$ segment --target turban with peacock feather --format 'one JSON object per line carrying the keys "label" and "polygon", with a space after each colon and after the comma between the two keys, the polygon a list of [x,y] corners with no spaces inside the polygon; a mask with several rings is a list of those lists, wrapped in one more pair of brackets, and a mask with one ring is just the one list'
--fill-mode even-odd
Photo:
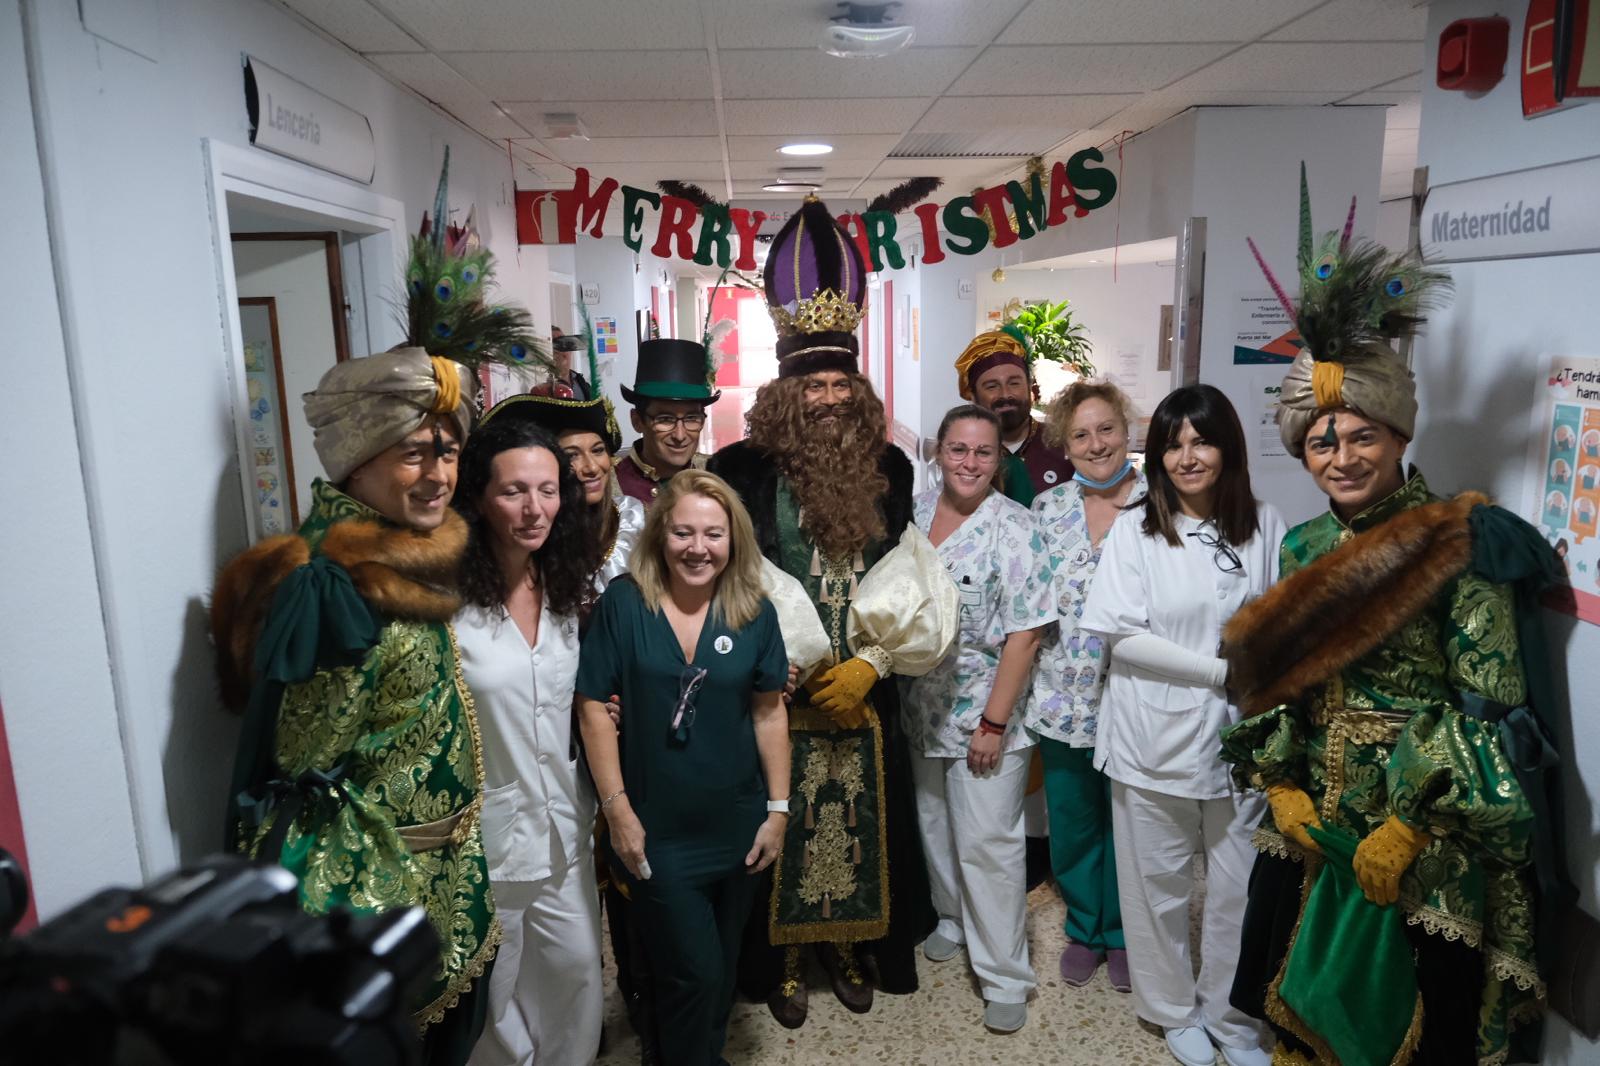
{"label": "turban with peacock feather", "polygon": [[1282,384],[1278,414],[1279,433],[1289,452],[1299,459],[1304,457],[1305,437],[1319,414],[1345,408],[1389,426],[1409,441],[1414,435],[1417,407],[1414,376],[1391,345],[1398,339],[1414,336],[1425,319],[1424,312],[1445,301],[1452,285],[1447,273],[1427,267],[1416,252],[1392,253],[1372,240],[1351,240],[1356,203],[1353,198],[1343,231],[1329,231],[1314,242],[1305,169],[1302,162],[1297,263],[1301,286],[1299,303],[1292,302],[1251,239],[1249,245],[1277,297],[1295,323],[1301,348]]}

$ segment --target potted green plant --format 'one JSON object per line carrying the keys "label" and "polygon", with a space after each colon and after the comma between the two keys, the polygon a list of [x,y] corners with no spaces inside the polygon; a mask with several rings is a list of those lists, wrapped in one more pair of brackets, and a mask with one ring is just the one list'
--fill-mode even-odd
{"label": "potted green plant", "polygon": [[1017,312],[1011,321],[1029,337],[1036,358],[1050,360],[1083,377],[1093,376],[1097,371],[1090,358],[1092,346],[1081,323],[1075,322],[1069,308],[1069,301],[1065,299],[1057,303],[1046,301],[1026,305]]}

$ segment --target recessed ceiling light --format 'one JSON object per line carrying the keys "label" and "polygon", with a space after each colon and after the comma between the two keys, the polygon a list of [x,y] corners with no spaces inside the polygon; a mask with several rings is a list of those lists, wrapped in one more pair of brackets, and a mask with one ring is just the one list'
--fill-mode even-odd
{"label": "recessed ceiling light", "polygon": [[1099,264],[1103,262],[1101,259],[1092,259],[1087,260],[1091,264]]}
{"label": "recessed ceiling light", "polygon": [[780,181],[763,185],[762,190],[772,192],[790,192],[811,193],[820,189],[820,184],[814,182]]}
{"label": "recessed ceiling light", "polygon": [[811,142],[802,142],[783,145],[778,149],[780,153],[793,156],[810,156],[830,154],[833,150],[833,146],[825,143]]}

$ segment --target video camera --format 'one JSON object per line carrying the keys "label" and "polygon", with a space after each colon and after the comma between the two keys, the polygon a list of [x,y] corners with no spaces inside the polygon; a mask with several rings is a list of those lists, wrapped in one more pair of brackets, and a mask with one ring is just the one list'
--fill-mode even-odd
{"label": "video camera", "polygon": [[[421,1053],[410,1010],[439,963],[439,941],[422,908],[409,908],[364,917],[341,911],[317,918],[299,909],[297,879],[284,868],[223,855],[178,870],[142,889],[112,888],[100,892],[22,938],[0,940],[0,1062],[47,1066],[267,1066],[415,1066]],[[27,886],[12,858],[0,849],[0,935],[8,934],[26,910]]]}

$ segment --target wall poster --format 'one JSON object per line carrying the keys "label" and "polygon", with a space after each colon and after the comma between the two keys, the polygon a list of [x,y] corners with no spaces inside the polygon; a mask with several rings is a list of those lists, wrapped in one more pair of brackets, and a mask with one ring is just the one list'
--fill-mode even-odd
{"label": "wall poster", "polygon": [[1234,317],[1232,362],[1236,365],[1286,365],[1292,363],[1300,349],[1299,336],[1287,312],[1271,291],[1263,290],[1236,294],[1231,310]]}
{"label": "wall poster", "polygon": [[282,373],[275,297],[245,297],[239,299],[249,420],[249,453],[245,459],[253,465],[255,491],[252,500],[259,534],[264,537],[290,532],[297,528],[300,520],[289,435],[287,407]]}
{"label": "wall poster", "polygon": [[1600,359],[1555,357],[1540,375],[1533,412],[1534,421],[1525,480],[1523,515],[1540,528],[1566,564],[1572,593],[1553,596],[1545,604],[1593,624],[1600,624],[1600,489]]}

